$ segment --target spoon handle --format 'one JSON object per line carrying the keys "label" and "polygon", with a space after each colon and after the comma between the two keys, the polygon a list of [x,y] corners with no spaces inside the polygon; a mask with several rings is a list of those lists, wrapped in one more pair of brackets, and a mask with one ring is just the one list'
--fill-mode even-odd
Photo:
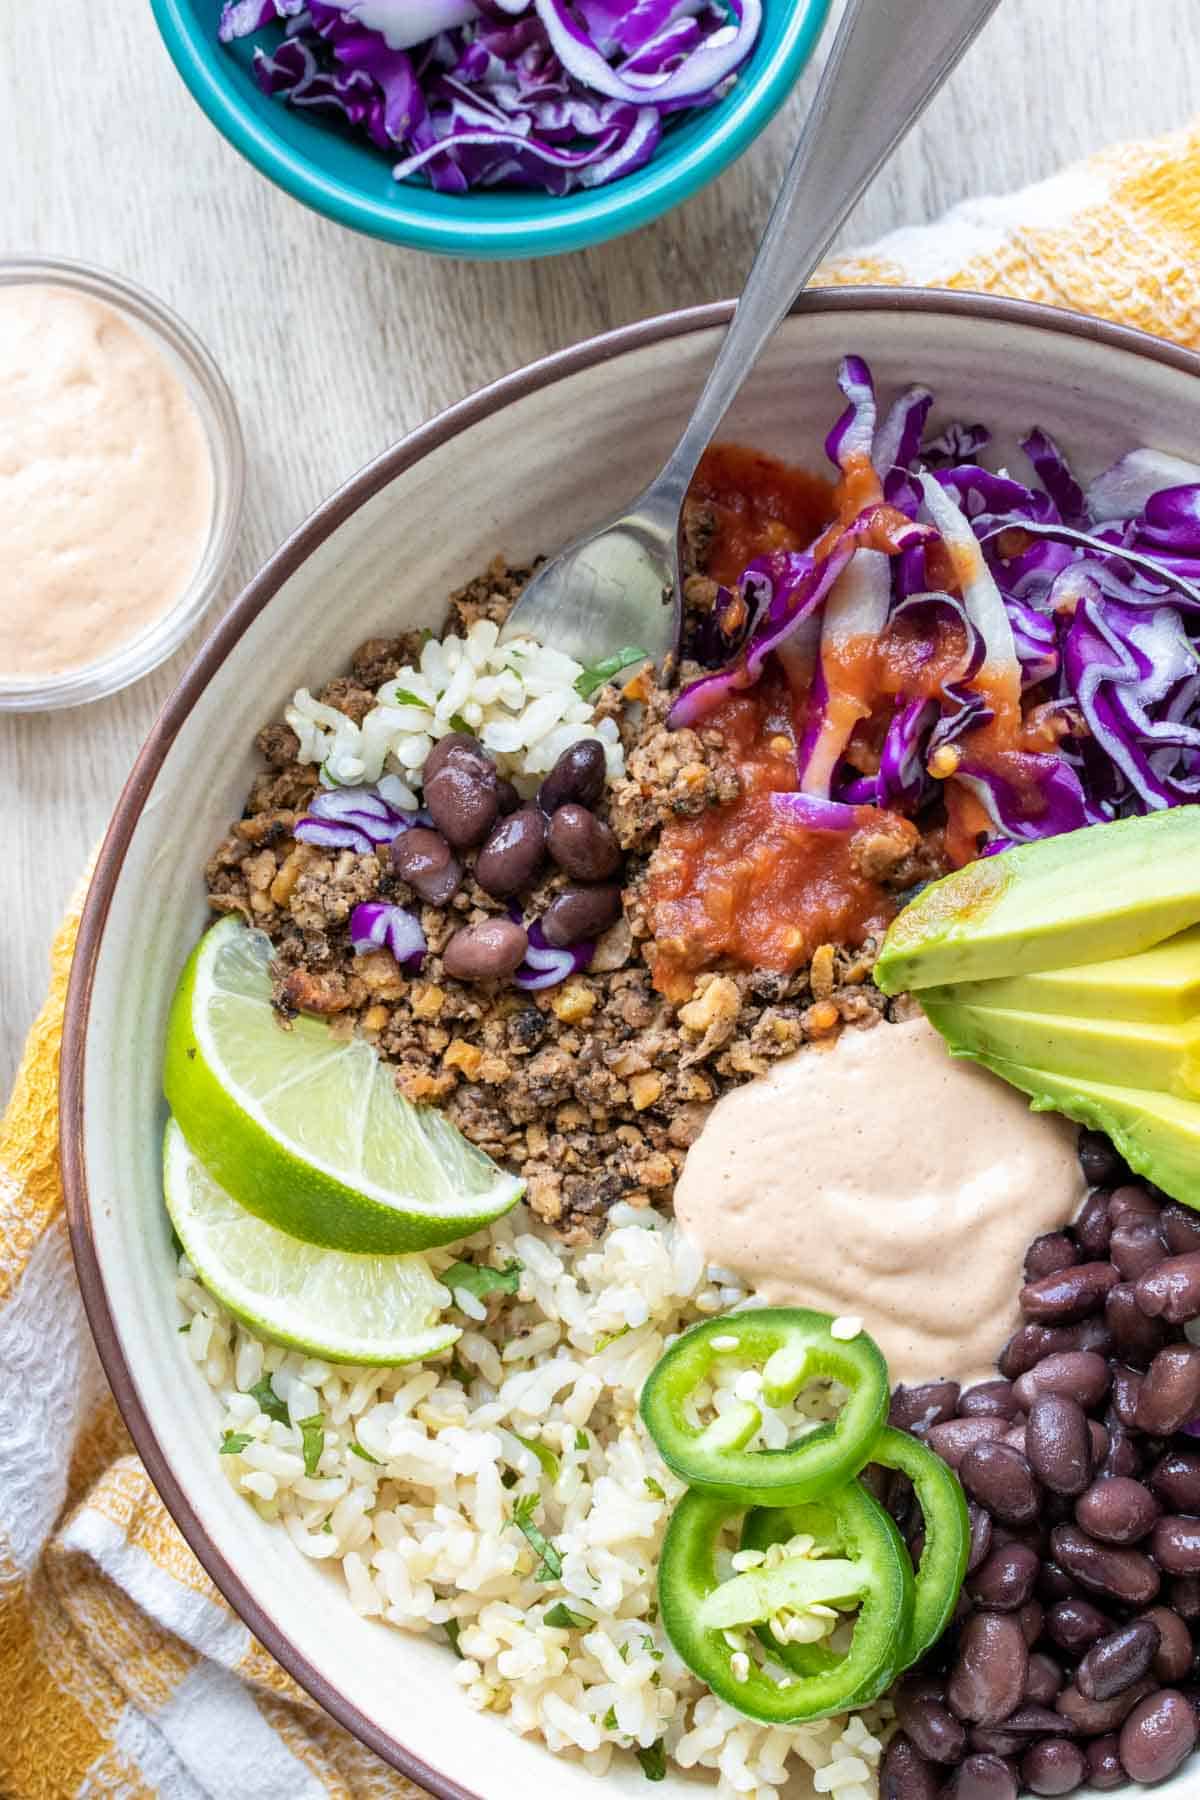
{"label": "spoon handle", "polygon": [[689,423],[659,482],[680,504],[703,453],[744,380],[854,204],[990,16],[1000,0],[849,0],[818,88],[737,307]]}

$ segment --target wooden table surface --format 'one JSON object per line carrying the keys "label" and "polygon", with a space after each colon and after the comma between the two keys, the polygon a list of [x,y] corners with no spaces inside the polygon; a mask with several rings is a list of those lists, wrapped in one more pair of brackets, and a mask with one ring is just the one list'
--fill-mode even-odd
{"label": "wooden table surface", "polygon": [[[121,271],[158,293],[196,328],[223,367],[241,411],[249,460],[248,506],[226,603],[281,537],[349,473],[396,438],[480,384],[574,340],[662,310],[737,292],[816,74],[812,69],[791,105],[734,169],[676,213],[630,238],[584,253],[528,265],[468,265],[424,258],[350,235],[271,188],[218,137],[187,96],[157,39],[147,0],[54,0],[54,5],[0,4],[0,250],[73,256]],[[1008,0],[852,218],[842,242],[862,244],[897,225],[931,218],[962,197],[1014,189],[1117,138],[1159,133],[1187,122],[1200,92],[1200,39],[1192,0]],[[53,924],[106,820],[138,746],[194,643],[134,688],[88,709],[0,719],[7,851],[0,864],[0,1096],[7,1092],[24,1033],[41,998]]]}

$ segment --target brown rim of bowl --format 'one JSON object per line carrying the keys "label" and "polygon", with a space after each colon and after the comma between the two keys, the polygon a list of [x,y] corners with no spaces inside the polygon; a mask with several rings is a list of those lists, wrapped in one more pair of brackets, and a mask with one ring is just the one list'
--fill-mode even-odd
{"label": "brown rim of bowl", "polygon": [[[102,844],[82,915],[65,1008],[60,1079],[60,1155],[72,1249],[84,1304],[103,1366],[132,1439],[163,1501],[207,1573],[258,1640],[328,1713],[395,1768],[440,1800],[482,1800],[480,1796],[421,1761],[364,1715],[293,1647],[208,1537],[162,1453],[119,1345],[92,1241],[89,1194],[83,1156],[84,1060],[94,970],[112,898],[131,837],[164,758],[190,710],[246,629],[299,566],[340,524],[393,478],[482,418],[511,402],[567,376],[643,347],[725,323],[732,312],[731,301],[673,312],[620,328],[544,358],[483,388],[420,427],[357,472],[285,541],[248,585],[204,643],[160,713],[131,771]],[[1133,329],[1027,301],[935,289],[844,288],[807,290],[793,311],[906,311],[982,318],[1090,339],[1200,378],[1200,355]]]}

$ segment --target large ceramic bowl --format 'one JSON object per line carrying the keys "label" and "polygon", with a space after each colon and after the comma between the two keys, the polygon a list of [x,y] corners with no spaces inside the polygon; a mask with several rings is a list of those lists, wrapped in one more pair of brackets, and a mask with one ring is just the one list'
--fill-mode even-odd
{"label": "large ceramic bowl", "polygon": [[820,36],[831,0],[765,0],[760,36],[730,92],[714,105],[673,121],[647,166],[617,181],[562,197],[514,189],[477,190],[465,195],[437,193],[420,179],[396,183],[388,156],[332,127],[315,111],[288,107],[260,92],[252,73],[253,48],[278,34],[271,31],[229,46],[217,42],[218,0],[152,0],[152,8],[166,47],[196,102],[232,145],[263,174],[304,204],[352,229],[418,250],[477,259],[525,258],[572,251],[605,241],[653,221],[716,177],[755,140],[796,85]]}
{"label": "large ceramic bowl", "polygon": [[[340,668],[361,638],[438,620],[442,597],[500,551],[519,561],[556,546],[633,494],[668,450],[712,357],[726,308],[672,314],[593,341],[506,379],[456,407],[363,469],[276,553],[203,648],[153,730],[118,805],[85,910],[68,1004],[62,1079],[62,1144],[72,1236],[85,1302],[111,1384],[148,1470],[201,1561],[255,1634],[337,1719],[437,1796],[513,1800],[552,1790],[558,1800],[597,1800],[594,1777],[466,1707],[452,1681],[450,1650],[355,1616],[341,1588],[236,1496],[217,1466],[217,1405],[177,1336],[169,1229],[160,1198],[160,1059],[167,1005],[177,972],[206,919],[201,863],[240,805],[255,766],[252,736],[300,683],[315,685]],[[834,290],[807,296],[770,345],[728,423],[729,434],[819,467],[821,437],[836,401],[832,372],[847,349],[867,355],[884,390],[921,378],[936,390],[938,418],[982,419],[1000,427],[1002,456],[1034,420],[1053,430],[1088,475],[1133,443],[1194,455],[1200,358],[1134,333],[1033,306],[961,295]],[[606,1787],[645,1800],[644,1778],[632,1759],[606,1776]],[[1181,1772],[1162,1794],[1196,1794],[1200,1763]],[[672,1779],[658,1793],[695,1793],[694,1784]]]}

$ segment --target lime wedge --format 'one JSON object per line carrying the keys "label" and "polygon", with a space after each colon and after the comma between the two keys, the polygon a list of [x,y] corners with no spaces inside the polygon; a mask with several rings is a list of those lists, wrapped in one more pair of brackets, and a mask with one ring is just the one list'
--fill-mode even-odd
{"label": "lime wedge", "polygon": [[378,1256],[347,1254],[320,1248],[293,1238],[249,1213],[212,1180],[190,1149],[176,1122],[169,1121],[164,1142],[164,1191],[168,1213],[183,1247],[205,1287],[235,1316],[261,1336],[326,1360],[378,1366],[400,1364],[431,1357],[449,1348],[461,1336],[459,1328],[438,1321],[445,1295],[422,1256]]}
{"label": "lime wedge", "polygon": [[413,1107],[397,1093],[391,1072],[364,1040],[334,1038],[325,1022],[302,1016],[285,1029],[270,1004],[270,939],[230,916],[205,933],[185,968],[173,1001],[168,1026],[163,1088],[185,1138],[214,1180],[247,1210],[292,1236],[342,1251],[371,1254],[413,1251],[466,1237],[508,1211],[521,1195],[523,1185],[470,1143],[437,1110]]}

